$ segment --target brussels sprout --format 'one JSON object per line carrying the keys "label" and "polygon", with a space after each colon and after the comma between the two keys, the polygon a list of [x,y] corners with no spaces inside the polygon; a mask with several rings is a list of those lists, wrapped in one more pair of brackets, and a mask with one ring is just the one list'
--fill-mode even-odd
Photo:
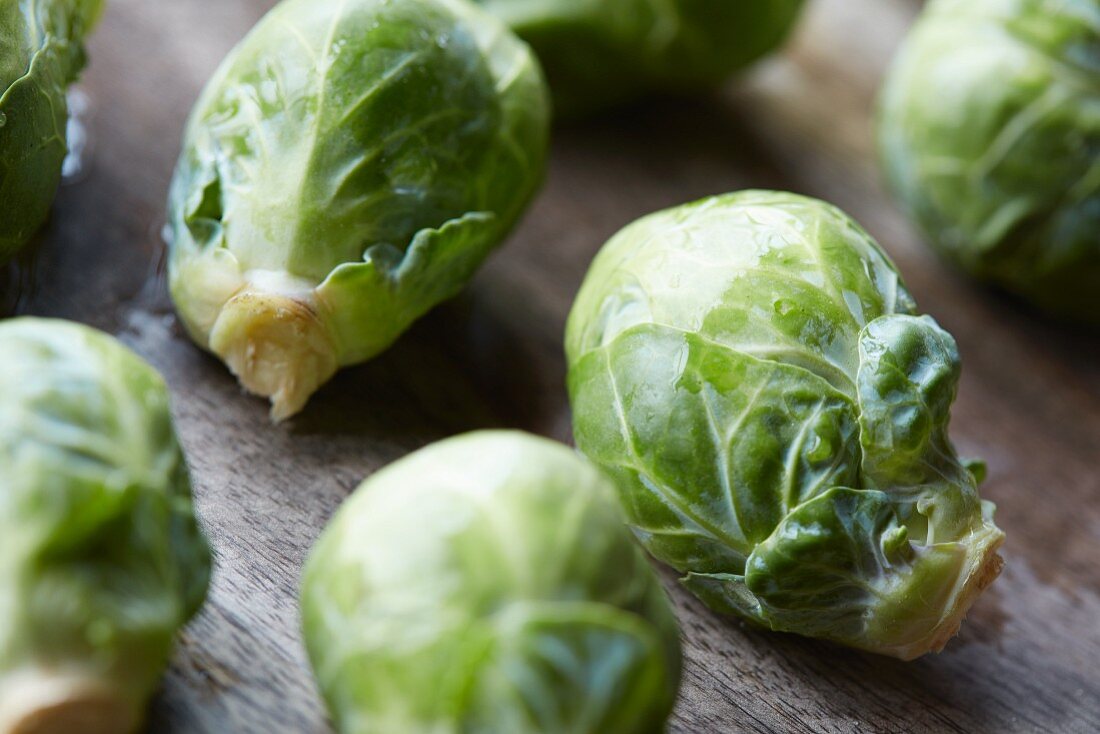
{"label": "brussels sprout", "polygon": [[678,629],[663,588],[623,524],[609,481],[564,446],[518,432],[488,431],[452,438],[419,451],[369,478],[342,508],[313,551],[304,571],[301,600],[306,644],[321,688],[342,734],[408,732],[623,734],[663,731],[679,685],[681,656]]}
{"label": "brussels sprout", "polygon": [[170,286],[179,313],[196,342],[221,357],[249,391],[272,398],[275,420],[293,415],[338,368],[378,355],[430,307],[456,294],[509,231],[542,179],[548,139],[548,101],[540,70],[528,48],[495,19],[461,0],[285,0],[232,52],[206,88],[192,116],[170,196]]}
{"label": "brussels sprout", "polygon": [[174,633],[201,607],[210,572],[210,552],[193,516],[187,469],[173,430],[166,387],[155,371],[109,336],[82,326],[56,321],[22,318],[0,323],[0,531],[0,713],[1,734],[128,734],[136,729],[171,652]]}
{"label": "brussels sprout", "polygon": [[104,8],[101,0],[6,0],[0,3],[0,262],[5,261],[21,248],[45,221],[61,178],[62,164],[67,153],[66,129],[68,113],[65,88],[77,78],[85,63],[83,41]]}
{"label": "brussels sprout", "polygon": [[1100,145],[1100,4],[1095,0],[935,0],[928,5],[891,72],[881,98],[878,130],[881,159],[900,201],[937,250],[966,271],[1029,300],[1047,312],[1100,325]]}
{"label": "brussels sprout", "polygon": [[628,520],[649,552],[686,575],[682,583],[716,610],[736,614],[769,628],[822,638],[906,660],[940,649],[955,632],[974,598],[999,574],[1002,533],[992,522],[992,506],[979,500],[976,477],[957,457],[946,430],[961,366],[954,340],[928,316],[920,316],[892,263],[870,236],[841,211],[821,201],[785,193],[750,191],[709,198],[645,217],[622,230],[599,253],[578,295],[567,326],[568,378],[578,447],[616,480]]}
{"label": "brussels sprout", "polygon": [[574,117],[635,98],[647,91],[672,91],[716,85],[781,44],[795,22],[804,0],[568,0],[477,0],[504,21],[535,49],[548,75],[557,115]]}

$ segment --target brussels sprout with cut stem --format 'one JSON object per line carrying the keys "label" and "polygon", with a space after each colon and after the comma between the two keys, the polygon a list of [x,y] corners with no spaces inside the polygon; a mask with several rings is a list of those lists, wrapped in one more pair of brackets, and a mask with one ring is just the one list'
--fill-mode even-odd
{"label": "brussels sprout with cut stem", "polygon": [[176,631],[202,606],[210,573],[210,551],[193,515],[187,469],[174,433],[166,388],[158,373],[112,338],[83,326],[56,321],[22,318],[0,323],[0,568],[0,734],[128,734],[138,729],[146,705],[168,661]]}
{"label": "brussels sprout with cut stem", "polygon": [[66,91],[85,65],[84,38],[92,29],[103,9],[103,0],[6,0],[0,4],[0,264],[16,253],[44,223],[61,179],[62,165],[67,153],[66,130],[68,114]]}
{"label": "brussels sprout with cut stem", "polygon": [[661,732],[675,700],[680,678],[681,651],[677,626],[664,590],[622,521],[610,481],[565,446],[517,432],[486,431],[449,439],[408,456],[368,479],[345,504],[314,548],[304,570],[301,598],[305,641],[323,693],[341,734],[408,732],[478,732],[562,734],[636,734]]}
{"label": "brussels sprout with cut stem", "polygon": [[880,157],[898,199],[938,252],[971,274],[996,285],[1057,316],[1100,326],[1100,117],[1100,4],[1095,0],[935,0],[928,5],[894,65],[881,95],[878,128]]}
{"label": "brussels sprout with cut stem", "polygon": [[630,100],[650,91],[679,92],[715,86],[781,44],[796,21],[804,0],[478,0],[485,8],[502,19],[534,48],[547,73],[558,117],[574,118]]}
{"label": "brussels sprout with cut stem", "polygon": [[929,317],[920,315],[893,265],[872,238],[840,210],[814,199],[779,192],[751,191],[715,197],[645,217],[618,233],[598,254],[575,302],[567,327],[568,378],[578,447],[615,478],[630,524],[653,555],[685,574],[683,584],[716,610],[733,613],[771,629],[799,633],[905,659],[943,648],[976,597],[999,574],[1002,533],[992,522],[992,506],[979,500],[975,475],[958,458],[946,431],[961,366],[954,339]]}
{"label": "brussels sprout with cut stem", "polygon": [[542,179],[548,139],[548,100],[541,73],[528,48],[492,17],[460,0],[283,0],[230,55],[207,86],[192,115],[169,200],[170,286],[178,310],[194,341],[221,357],[249,391],[271,398],[276,421],[296,413],[339,367],[365,361],[386,349],[418,316],[458,292],[512,227]]}

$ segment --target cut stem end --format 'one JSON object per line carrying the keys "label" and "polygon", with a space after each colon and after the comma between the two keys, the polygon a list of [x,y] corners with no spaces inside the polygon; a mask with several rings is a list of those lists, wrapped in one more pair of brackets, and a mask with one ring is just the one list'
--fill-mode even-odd
{"label": "cut stem end", "polygon": [[1004,564],[1003,558],[996,552],[996,546],[988,548],[988,552],[975,567],[964,583],[957,596],[954,607],[937,628],[930,640],[927,651],[939,653],[946,645],[958,632],[972,605],[985,589],[999,576]]}
{"label": "cut stem end", "polygon": [[984,533],[981,542],[977,542],[970,556],[969,561],[952,596],[950,604],[936,626],[919,641],[914,643],[885,652],[903,660],[912,660],[930,652],[939,653],[958,632],[968,612],[976,600],[993,582],[1001,572],[1004,562],[997,551],[1003,542],[1004,534],[993,527]]}
{"label": "cut stem end", "polygon": [[137,729],[141,718],[138,702],[131,700],[121,692],[100,682],[56,674],[34,673],[0,680],[0,734],[130,734]]}
{"label": "cut stem end", "polygon": [[279,422],[299,412],[314,392],[332,377],[338,366],[335,346],[327,329],[318,316],[314,302],[310,296],[294,296],[246,290],[229,299],[219,315],[210,334],[210,348],[224,361],[247,391],[271,399],[271,419]]}

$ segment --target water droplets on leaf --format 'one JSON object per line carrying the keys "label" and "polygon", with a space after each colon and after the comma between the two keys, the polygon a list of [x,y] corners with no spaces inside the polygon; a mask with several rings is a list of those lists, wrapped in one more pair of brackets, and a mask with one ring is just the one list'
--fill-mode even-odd
{"label": "water droplets on leaf", "polygon": [[334,41],[329,47],[328,54],[327,64],[331,66],[343,52],[348,42],[347,38],[341,38]]}
{"label": "water droplets on leaf", "polygon": [[831,441],[824,439],[818,434],[814,434],[811,447],[806,455],[807,459],[813,462],[819,462],[831,459],[835,453],[834,448]]}

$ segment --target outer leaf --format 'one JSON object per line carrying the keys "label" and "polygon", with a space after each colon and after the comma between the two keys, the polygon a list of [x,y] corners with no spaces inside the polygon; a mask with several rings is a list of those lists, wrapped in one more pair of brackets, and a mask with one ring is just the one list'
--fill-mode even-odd
{"label": "outer leaf", "polygon": [[311,554],[303,576],[302,602],[305,638],[319,682],[339,730],[347,734],[404,731],[461,732],[631,733],[660,731],[674,701],[679,680],[680,648],[675,622],[662,588],[624,527],[606,479],[563,447],[518,433],[486,432],[451,439],[411,455],[370,478],[342,508]]}
{"label": "outer leaf", "polygon": [[205,595],[210,571],[210,553],[192,514],[188,472],[171,424],[167,390],[157,373],[108,336],[74,324],[18,318],[0,326],[0,544],[0,730],[69,734],[77,721],[83,734],[124,734],[136,729],[168,658],[176,631],[196,612]]}
{"label": "outer leaf", "polygon": [[641,325],[625,331],[612,344],[588,354],[569,373],[576,405],[601,405],[607,409],[576,411],[575,430],[588,457],[615,469],[632,524],[653,555],[675,567],[698,573],[727,572],[743,573],[745,559],[791,509],[831,487],[856,482],[859,468],[857,412],[852,402],[821,379],[797,367],[759,360],[699,336],[656,325]]}
{"label": "outer leaf", "polygon": [[[407,253],[402,254],[386,244],[368,250],[363,262],[339,266],[317,290],[318,299],[339,340],[345,345],[347,363],[360,361],[385,349],[415,320],[434,305],[455,295],[474,273],[494,244],[483,237],[486,228],[493,226],[494,216],[488,213],[478,212],[447,223],[438,230],[423,230],[416,235]],[[361,324],[372,321],[378,324],[371,330],[372,340],[368,342],[356,337]]]}

